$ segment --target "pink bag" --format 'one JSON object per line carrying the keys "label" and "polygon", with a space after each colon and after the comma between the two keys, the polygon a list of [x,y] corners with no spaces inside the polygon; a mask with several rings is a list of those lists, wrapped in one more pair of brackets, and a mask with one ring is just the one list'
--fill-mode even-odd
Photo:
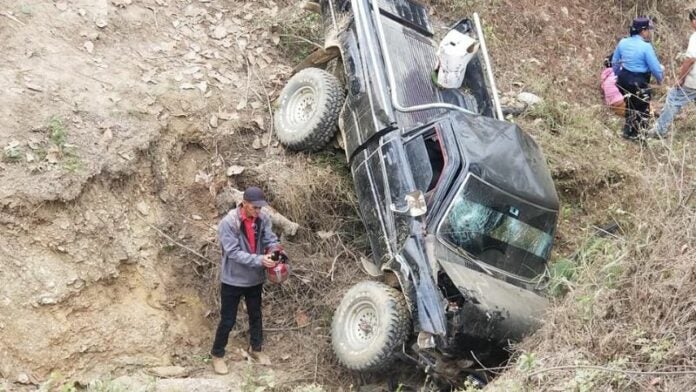
{"label": "pink bag", "polygon": [[604,69],[601,74],[601,87],[603,92],[604,98],[606,105],[611,106],[620,102],[623,102],[623,96],[616,85],[616,77],[611,67]]}

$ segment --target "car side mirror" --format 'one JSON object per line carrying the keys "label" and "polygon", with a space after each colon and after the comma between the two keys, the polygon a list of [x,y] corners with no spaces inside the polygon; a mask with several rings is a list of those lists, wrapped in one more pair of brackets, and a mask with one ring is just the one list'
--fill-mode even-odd
{"label": "car side mirror", "polygon": [[427,207],[423,193],[420,191],[415,191],[407,194],[404,199],[406,204],[403,208],[398,208],[393,202],[390,206],[390,211],[401,214],[408,214],[409,216],[416,217],[420,216],[425,215],[427,211]]}

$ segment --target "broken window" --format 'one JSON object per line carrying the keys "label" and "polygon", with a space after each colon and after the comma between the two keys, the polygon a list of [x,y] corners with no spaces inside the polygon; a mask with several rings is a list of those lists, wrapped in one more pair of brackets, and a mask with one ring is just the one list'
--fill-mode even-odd
{"label": "broken window", "polygon": [[501,270],[526,278],[533,278],[544,272],[553,242],[553,232],[556,219],[556,213],[525,202],[487,184],[471,174],[458,193],[447,212],[438,232],[438,236],[447,243],[470,254],[473,258]]}
{"label": "broken window", "polygon": [[406,144],[406,151],[411,167],[417,189],[423,192],[424,194],[434,189],[442,173],[445,163],[445,161],[438,135],[433,131],[417,137]]}

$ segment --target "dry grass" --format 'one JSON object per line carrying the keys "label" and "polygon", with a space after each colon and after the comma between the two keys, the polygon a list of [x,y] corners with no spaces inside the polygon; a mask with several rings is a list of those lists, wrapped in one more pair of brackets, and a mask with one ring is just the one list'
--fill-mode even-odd
{"label": "dry grass", "polygon": [[610,222],[627,223],[624,212],[634,210],[634,201],[640,197],[639,179],[640,173],[637,166],[627,161],[626,157],[641,153],[639,147],[627,144],[617,136],[621,121],[610,114],[606,109],[599,107],[584,108],[555,98],[552,92],[546,92],[544,103],[517,120],[524,129],[529,131],[542,147],[552,172],[556,188],[563,202],[555,248],[555,254],[571,254],[581,243],[594,226],[601,227]]}
{"label": "dry grass", "polygon": [[[685,47],[687,32],[679,2],[617,2],[610,8],[605,2],[563,3],[572,19],[564,17],[561,5],[530,5],[526,2],[511,3],[494,13],[482,10],[502,91],[533,91],[546,99],[545,103],[517,121],[534,136],[546,153],[563,206],[554,256],[559,270],[554,282],[557,293],[568,291],[564,298],[555,300],[540,331],[518,346],[509,371],[499,378],[492,390],[515,391],[573,390],[578,391],[613,390],[687,390],[695,385],[696,375],[668,373],[676,371],[696,371],[695,352],[696,305],[693,300],[696,289],[693,262],[696,258],[696,197],[689,198],[696,184],[696,158],[691,141],[696,129],[692,108],[677,121],[678,132],[665,148],[658,141],[643,145],[628,144],[617,138],[622,121],[602,108],[597,83],[602,59],[614,45],[633,15],[647,13],[659,18],[655,44],[670,76],[675,68],[674,55]],[[596,238],[596,227],[608,222],[617,222],[621,228],[615,237]],[[653,374],[636,374],[631,371],[658,372]]]}
{"label": "dry grass", "polygon": [[624,229],[625,235],[599,239],[590,239],[575,257],[568,295],[552,306],[540,331],[518,347],[516,369],[498,381],[499,390],[508,390],[514,386],[523,390],[648,390],[687,390],[696,384],[696,268],[693,262],[696,258],[696,155],[689,143],[680,139],[691,135],[680,135],[670,150],[657,142],[647,146],[634,162],[642,169],[638,187],[642,196],[634,200],[635,206],[625,213],[630,229]]}

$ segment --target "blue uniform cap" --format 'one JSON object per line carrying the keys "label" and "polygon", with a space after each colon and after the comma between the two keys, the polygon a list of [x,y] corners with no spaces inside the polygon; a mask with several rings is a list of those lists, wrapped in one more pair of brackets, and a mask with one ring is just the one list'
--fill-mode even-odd
{"label": "blue uniform cap", "polygon": [[651,19],[647,17],[636,17],[632,23],[631,30],[631,34],[637,34],[646,29],[654,30],[654,25]]}

